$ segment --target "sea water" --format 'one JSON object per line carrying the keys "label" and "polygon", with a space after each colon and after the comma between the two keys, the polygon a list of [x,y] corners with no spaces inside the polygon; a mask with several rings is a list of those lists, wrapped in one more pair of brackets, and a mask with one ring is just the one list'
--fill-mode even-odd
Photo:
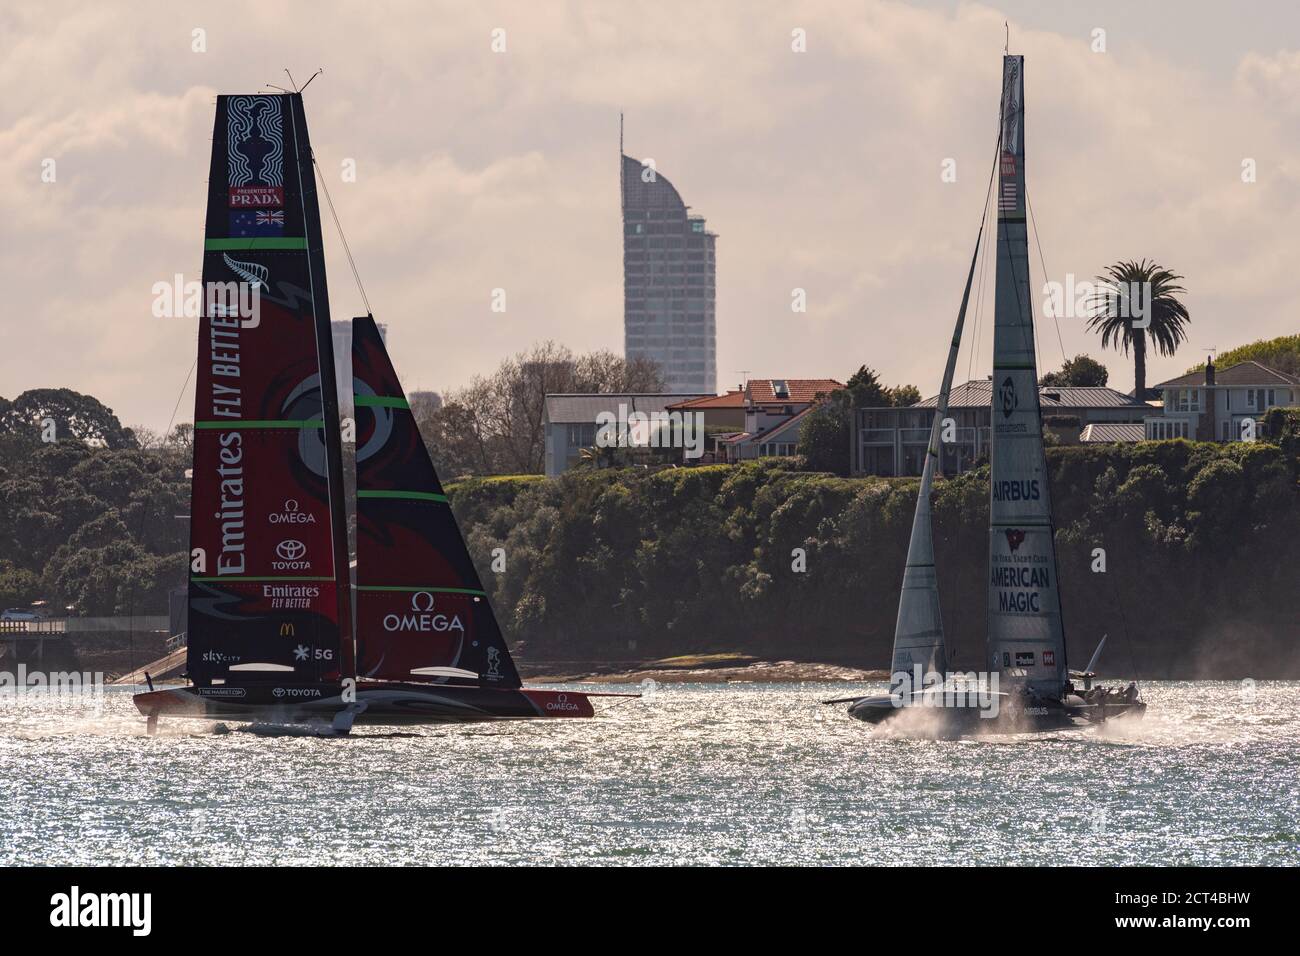
{"label": "sea water", "polygon": [[1295,864],[1300,857],[1300,682],[1160,682],[1142,687],[1150,708],[1144,720],[1028,736],[933,740],[922,727],[884,733],[818,701],[885,687],[835,684],[658,685],[641,701],[598,701],[598,719],[357,729],[347,738],[331,739],[280,728],[166,719],[151,739],[125,691],[111,688],[99,703],[30,698],[0,700],[0,864],[827,864]]}

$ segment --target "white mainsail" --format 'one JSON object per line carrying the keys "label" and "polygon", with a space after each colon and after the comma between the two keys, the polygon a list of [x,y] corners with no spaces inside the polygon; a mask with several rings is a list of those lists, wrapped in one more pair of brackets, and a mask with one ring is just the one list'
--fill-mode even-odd
{"label": "white mainsail", "polygon": [[992,668],[1001,672],[1001,680],[1047,698],[1060,698],[1067,674],[1048,477],[1043,446],[1029,277],[1024,169],[1023,56],[1004,56],[1001,141],[999,174],[991,449],[988,642]]}
{"label": "white mainsail", "polygon": [[936,674],[942,679],[947,670],[948,661],[942,623],[933,545],[931,497],[934,474],[938,461],[943,420],[947,417],[951,388],[962,337],[968,304],[983,234],[982,220],[964,290],[946,364],[928,443],[915,510],[896,622],[891,669],[891,676],[905,673],[912,676],[918,666],[923,675]]}

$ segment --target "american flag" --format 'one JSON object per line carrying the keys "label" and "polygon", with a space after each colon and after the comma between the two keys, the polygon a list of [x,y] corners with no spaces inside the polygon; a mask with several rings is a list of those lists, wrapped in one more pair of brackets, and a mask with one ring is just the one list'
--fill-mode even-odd
{"label": "american flag", "polygon": [[1017,211],[1017,188],[1014,182],[1002,183],[1002,188],[998,206],[999,212],[1013,212]]}

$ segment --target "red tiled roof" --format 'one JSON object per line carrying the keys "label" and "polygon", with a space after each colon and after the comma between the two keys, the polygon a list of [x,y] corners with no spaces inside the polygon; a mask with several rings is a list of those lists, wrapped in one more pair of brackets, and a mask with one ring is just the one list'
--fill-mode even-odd
{"label": "red tiled roof", "polygon": [[675,410],[732,409],[740,409],[744,407],[744,393],[738,390],[732,390],[723,395],[707,396],[683,401],[672,405],[666,406],[667,410]]}
{"label": "red tiled roof", "polygon": [[[746,386],[745,392],[748,399],[755,403],[798,403],[813,402],[819,394],[828,395],[833,391],[844,388],[844,384],[834,379],[787,379],[783,380],[761,379],[750,379]],[[772,382],[785,381],[788,391],[788,396],[778,396]]]}

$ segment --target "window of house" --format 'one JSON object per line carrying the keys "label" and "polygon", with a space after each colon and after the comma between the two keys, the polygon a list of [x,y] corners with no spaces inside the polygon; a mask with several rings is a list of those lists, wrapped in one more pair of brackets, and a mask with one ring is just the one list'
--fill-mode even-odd
{"label": "window of house", "polygon": [[1150,438],[1154,440],[1164,440],[1189,437],[1188,422],[1184,420],[1158,420],[1150,423]]}
{"label": "window of house", "polygon": [[595,423],[572,423],[567,425],[567,445],[572,448],[582,448],[594,445],[596,428]]}

